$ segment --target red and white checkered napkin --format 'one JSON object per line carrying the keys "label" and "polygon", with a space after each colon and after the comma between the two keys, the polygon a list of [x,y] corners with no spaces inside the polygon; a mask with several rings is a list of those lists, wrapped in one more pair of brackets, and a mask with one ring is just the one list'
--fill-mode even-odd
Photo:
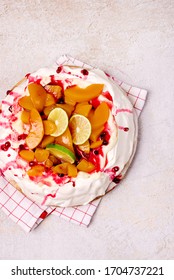
{"label": "red and white checkered napkin", "polygon": [[[24,230],[28,232],[35,228],[50,214],[54,214],[76,224],[81,225],[88,226],[95,211],[101,200],[100,198],[84,206],[73,207],[63,208],[44,207],[33,202],[11,185],[6,178],[0,175],[0,208],[17,224],[21,226]],[[113,77],[109,77],[112,79],[123,89],[127,92],[127,95],[132,103],[139,116],[144,106],[146,98],[147,92],[146,90],[131,86]],[[64,55],[60,57],[56,63],[57,65],[70,64],[75,66],[79,66],[85,68],[92,68],[92,67],[80,61],[69,56]]]}

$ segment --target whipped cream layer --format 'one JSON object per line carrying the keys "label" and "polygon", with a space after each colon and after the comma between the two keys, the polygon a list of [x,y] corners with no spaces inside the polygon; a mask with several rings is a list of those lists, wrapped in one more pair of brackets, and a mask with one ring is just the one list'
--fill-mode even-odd
{"label": "whipped cream layer", "polygon": [[[70,65],[64,65],[58,66],[56,65],[49,68],[43,68],[34,73],[27,75],[25,80],[11,91],[9,91],[7,96],[2,102],[2,110],[0,116],[0,167],[1,171],[8,180],[16,182],[24,194],[32,200],[43,205],[48,205],[66,207],[81,205],[85,205],[96,198],[104,195],[109,187],[110,189],[120,182],[125,174],[133,158],[136,149],[137,139],[137,116],[135,111],[125,92],[111,79],[102,71],[98,69],[87,69],[87,71],[79,67],[74,67]],[[110,109],[110,116],[106,128],[109,138],[107,145],[102,145],[100,154],[94,157],[97,168],[94,172],[90,174],[80,171],[75,179],[67,176],[61,178],[48,172],[33,180],[27,175],[26,171],[30,168],[29,163],[19,157],[19,146],[25,143],[23,135],[27,134],[29,129],[27,125],[23,125],[21,118],[22,109],[18,104],[18,100],[23,96],[28,94],[26,87],[31,82],[36,82],[44,86],[48,84],[61,84],[65,90],[67,86],[77,85],[84,88],[91,84],[104,84],[103,93],[98,97],[99,102],[106,101]]]}

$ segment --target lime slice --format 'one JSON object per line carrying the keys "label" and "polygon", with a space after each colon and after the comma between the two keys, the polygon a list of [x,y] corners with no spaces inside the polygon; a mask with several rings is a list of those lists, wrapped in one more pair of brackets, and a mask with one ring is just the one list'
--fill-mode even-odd
{"label": "lime slice", "polygon": [[48,116],[48,120],[50,120],[54,122],[57,128],[55,132],[49,135],[56,137],[59,136],[64,133],[68,126],[68,117],[66,112],[61,108],[56,108],[54,109],[50,112]]}
{"label": "lime slice", "polygon": [[69,122],[69,127],[71,132],[72,138],[73,143],[76,145],[80,145],[84,143],[89,139],[91,132],[91,125],[88,119],[84,116],[79,114],[76,114],[72,116]]}
{"label": "lime slice", "polygon": [[53,155],[57,158],[58,158],[65,162],[72,163],[70,164],[74,163],[75,159],[76,159],[74,153],[72,151],[65,147],[57,144],[48,144],[46,147],[47,150]]}

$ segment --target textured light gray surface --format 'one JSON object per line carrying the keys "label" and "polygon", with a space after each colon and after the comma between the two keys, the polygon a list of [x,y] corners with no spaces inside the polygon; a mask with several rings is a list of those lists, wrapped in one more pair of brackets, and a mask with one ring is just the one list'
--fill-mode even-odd
{"label": "textured light gray surface", "polygon": [[25,233],[0,211],[0,259],[135,259],[174,259],[174,154],[174,112],[173,108],[174,100],[173,90],[174,86],[174,22],[173,18],[174,10],[174,2],[169,0],[143,1],[92,0],[84,1],[77,0],[51,1],[46,0],[40,1],[25,0],[21,1],[0,0],[0,90],[1,96],[28,72],[36,70],[40,67],[51,64],[57,57],[66,53],[99,67],[127,82],[148,89],[149,93],[147,103],[140,119],[139,141],[138,150],[134,161],[126,177],[117,189],[104,198],[89,228],[85,228],[74,225],[54,216],[49,217],[35,230],[29,234]]}

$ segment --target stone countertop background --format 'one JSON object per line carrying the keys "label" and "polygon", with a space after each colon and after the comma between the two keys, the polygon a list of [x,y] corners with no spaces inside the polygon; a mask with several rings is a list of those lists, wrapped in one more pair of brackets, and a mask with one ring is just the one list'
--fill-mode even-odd
{"label": "stone countertop background", "polygon": [[27,234],[0,211],[0,259],[174,259],[174,123],[174,16],[174,2],[169,0],[131,0],[103,0],[99,1],[85,0],[54,0],[50,1],[46,0],[21,0],[0,0],[0,88],[1,98],[5,95],[6,90],[10,88],[27,73],[34,71],[41,67],[52,64],[61,54],[68,54],[88,63],[99,67],[125,81],[139,87],[146,88],[149,92],[147,102],[139,122],[139,138],[138,149],[132,165],[127,175],[118,188],[104,197],[89,227],[80,227],[53,216],[48,217],[36,230]]}

